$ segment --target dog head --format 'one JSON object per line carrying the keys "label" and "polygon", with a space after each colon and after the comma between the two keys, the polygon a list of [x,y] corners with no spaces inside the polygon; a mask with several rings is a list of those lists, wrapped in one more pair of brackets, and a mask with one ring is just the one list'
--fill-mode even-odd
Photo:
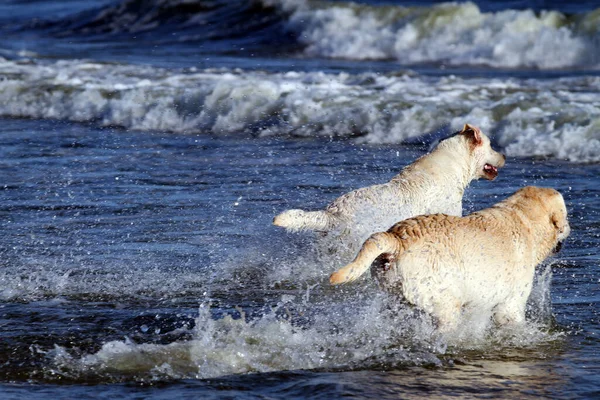
{"label": "dog head", "polygon": [[490,139],[478,128],[466,123],[462,130],[455,135],[465,138],[468,145],[471,156],[472,163],[471,167],[473,172],[473,179],[484,178],[490,180],[494,180],[498,174],[498,169],[504,166],[505,162],[505,156],[494,150],[491,146]]}
{"label": "dog head", "polygon": [[551,233],[551,239],[550,247],[553,253],[557,253],[562,247],[563,242],[569,235],[571,230],[568,220],[567,211],[563,196],[557,191],[553,189],[530,186],[520,189],[514,196],[525,199],[526,203],[521,207],[524,212],[536,221],[540,221],[545,227],[545,231]]}

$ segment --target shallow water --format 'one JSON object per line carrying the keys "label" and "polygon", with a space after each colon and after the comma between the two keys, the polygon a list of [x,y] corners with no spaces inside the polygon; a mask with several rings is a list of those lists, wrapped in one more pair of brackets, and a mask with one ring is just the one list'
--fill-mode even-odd
{"label": "shallow water", "polygon": [[[72,0],[56,1],[7,1],[0,5],[0,274],[0,398],[294,398],[529,397],[594,398],[600,394],[598,307],[600,220],[600,112],[597,7],[594,1],[572,3],[516,1],[462,3],[361,1],[200,1]],[[465,194],[465,213],[487,207],[527,184],[560,189],[567,202],[572,233],[562,252],[539,267],[523,328],[490,329],[487,318],[472,314],[456,333],[441,336],[429,317],[381,293],[369,279],[340,288],[330,288],[326,277],[352,254],[324,255],[308,233],[288,234],[270,225],[274,215],[288,208],[318,209],[348,190],[384,182],[465,122],[480,126],[509,158],[496,182],[474,182]]]}
{"label": "shallow water", "polygon": [[487,331],[477,318],[454,338],[440,338],[429,318],[394,302],[379,293],[369,279],[341,289],[328,287],[325,279],[335,266],[319,262],[308,234],[286,234],[269,225],[277,211],[294,206],[319,207],[335,196],[360,185],[386,180],[426,149],[416,146],[388,145],[362,145],[341,141],[135,133],[60,122],[4,120],[0,139],[4,173],[1,240],[2,264],[2,348],[0,352],[3,396],[87,396],[89,384],[108,383],[93,393],[128,398],[143,394],[161,397],[280,397],[333,396],[386,397],[423,395],[566,396],[592,397],[597,390],[598,347],[596,249],[599,232],[597,197],[600,191],[588,178],[600,172],[598,164],[575,164],[550,160],[510,159],[496,182],[475,182],[465,195],[467,211],[487,206],[527,183],[561,189],[567,200],[573,232],[562,254],[541,268],[532,298],[527,326],[517,331]]}

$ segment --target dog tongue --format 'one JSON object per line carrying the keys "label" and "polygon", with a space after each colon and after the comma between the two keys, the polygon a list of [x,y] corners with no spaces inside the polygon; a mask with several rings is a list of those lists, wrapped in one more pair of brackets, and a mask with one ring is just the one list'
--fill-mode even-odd
{"label": "dog tongue", "polygon": [[484,171],[490,173],[497,173],[498,171],[497,167],[494,166],[490,164],[485,164],[484,167]]}

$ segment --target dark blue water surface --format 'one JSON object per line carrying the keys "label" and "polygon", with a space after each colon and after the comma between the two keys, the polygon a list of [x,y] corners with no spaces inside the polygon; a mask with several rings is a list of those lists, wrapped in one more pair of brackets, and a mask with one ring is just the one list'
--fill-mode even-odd
{"label": "dark blue water surface", "polygon": [[[0,398],[411,398],[415,397],[594,398],[600,395],[599,285],[600,203],[600,104],[598,5],[594,2],[497,1],[464,3],[368,1],[346,2],[103,0],[13,1],[0,3]],[[369,279],[343,288],[330,288],[326,277],[352,255],[330,256],[322,254],[309,233],[285,233],[270,224],[274,215],[288,208],[318,209],[348,190],[386,181],[442,137],[467,122],[480,126],[509,158],[496,182],[474,182],[465,194],[465,213],[492,205],[526,184],[553,187],[564,193],[573,232],[561,253],[538,267],[524,327],[491,329],[478,318],[466,322],[455,338],[440,337],[431,319],[381,293]]]}

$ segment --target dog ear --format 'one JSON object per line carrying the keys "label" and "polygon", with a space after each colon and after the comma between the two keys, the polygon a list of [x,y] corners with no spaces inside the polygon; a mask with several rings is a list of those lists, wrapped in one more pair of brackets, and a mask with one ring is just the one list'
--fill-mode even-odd
{"label": "dog ear", "polygon": [[551,221],[552,224],[557,231],[560,230],[560,223],[559,218],[556,212],[553,212],[550,217]]}
{"label": "dog ear", "polygon": [[461,133],[462,134],[466,135],[470,140],[472,140],[475,145],[480,145],[482,142],[481,132],[480,129],[474,126],[468,125],[470,124],[465,124]]}
{"label": "dog ear", "polygon": [[568,221],[564,212],[555,211],[551,213],[550,218],[552,225],[556,231],[559,236],[566,234],[568,235],[570,230],[569,226]]}
{"label": "dog ear", "polygon": [[560,232],[562,232],[568,224],[567,213],[563,197],[559,192],[553,189],[545,189],[549,194],[548,198],[545,199],[546,204],[548,204],[550,209],[550,219],[553,226]]}
{"label": "dog ear", "polygon": [[563,232],[565,228],[565,219],[561,212],[553,212],[551,215],[551,222],[554,227],[559,233],[563,233]]}

